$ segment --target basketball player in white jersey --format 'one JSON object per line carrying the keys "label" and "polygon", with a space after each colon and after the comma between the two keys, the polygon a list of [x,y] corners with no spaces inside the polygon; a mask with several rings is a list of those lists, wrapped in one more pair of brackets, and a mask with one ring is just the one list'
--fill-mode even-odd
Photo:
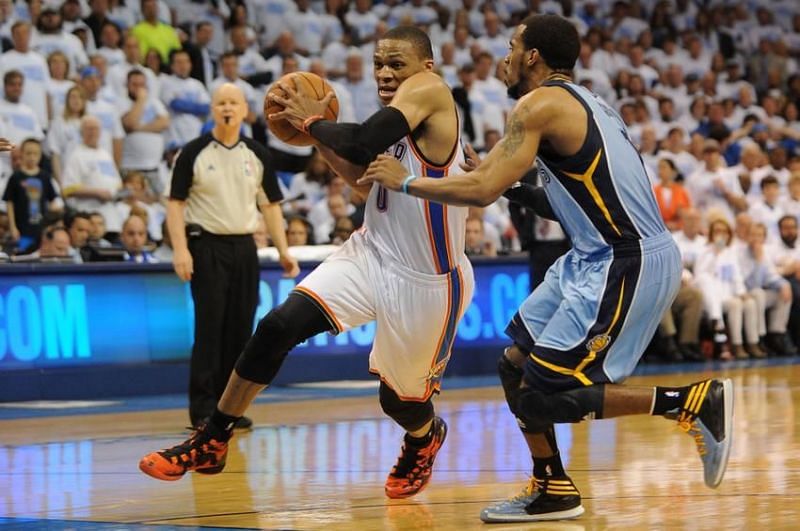
{"label": "basketball player in white jersey", "polygon": [[210,420],[181,445],[145,456],[140,463],[140,470],[160,480],[176,480],[192,469],[209,475],[223,470],[232,427],[258,393],[272,381],[290,349],[324,330],[335,334],[377,320],[376,336],[369,360],[370,370],[381,378],[379,396],[382,409],[407,431],[400,457],[384,484],[387,497],[404,498],[420,492],[429,481],[435,456],[443,444],[447,430],[445,422],[434,414],[432,401],[449,358],[458,323],[472,297],[473,273],[464,253],[466,209],[418,199],[377,186],[367,187],[354,185],[367,166],[378,154],[392,154],[414,173],[442,179],[459,172],[459,165],[464,162],[456,107],[449,88],[433,71],[431,43],[425,33],[413,27],[398,27],[386,33],[377,44],[373,62],[379,97],[385,106],[362,124],[341,124],[321,118],[333,94],[318,101],[285,85],[286,98],[274,98],[286,109],[269,119],[284,118],[319,141],[319,148],[337,172],[352,184],[356,193],[368,194],[364,228],[351,236],[347,243],[302,281],[283,303],[265,316],[240,357],[223,396]]}

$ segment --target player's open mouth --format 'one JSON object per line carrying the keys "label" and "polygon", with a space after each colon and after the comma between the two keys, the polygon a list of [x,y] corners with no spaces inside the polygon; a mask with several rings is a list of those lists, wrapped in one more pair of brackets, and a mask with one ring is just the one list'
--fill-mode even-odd
{"label": "player's open mouth", "polygon": [[392,98],[394,95],[396,91],[395,89],[381,88],[379,90],[379,96],[382,98]]}

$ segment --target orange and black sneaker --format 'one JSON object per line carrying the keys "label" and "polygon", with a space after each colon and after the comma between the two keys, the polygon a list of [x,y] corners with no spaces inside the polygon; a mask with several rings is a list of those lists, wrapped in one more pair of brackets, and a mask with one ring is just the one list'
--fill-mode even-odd
{"label": "orange and black sneaker", "polygon": [[430,478],[435,457],[442,446],[447,434],[447,426],[444,420],[438,417],[434,417],[430,432],[430,442],[423,447],[416,447],[412,445],[405,439],[397,462],[388,476],[385,485],[385,492],[388,497],[394,499],[411,497],[424,489]]}
{"label": "orange and black sneaker", "polygon": [[146,474],[157,479],[168,481],[174,481],[180,479],[187,471],[194,471],[204,474],[216,474],[222,472],[225,466],[228,449],[228,442],[215,439],[209,434],[207,425],[203,424],[197,428],[187,440],[179,445],[146,455],[139,461],[139,469]]}

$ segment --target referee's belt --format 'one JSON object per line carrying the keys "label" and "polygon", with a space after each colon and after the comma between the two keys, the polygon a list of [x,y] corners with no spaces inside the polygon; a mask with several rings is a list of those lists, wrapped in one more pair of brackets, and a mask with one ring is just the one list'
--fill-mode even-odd
{"label": "referee's belt", "polygon": [[201,225],[194,223],[186,223],[186,233],[187,239],[192,240],[204,239],[234,242],[239,241],[252,241],[252,233],[240,234],[215,234],[204,229]]}

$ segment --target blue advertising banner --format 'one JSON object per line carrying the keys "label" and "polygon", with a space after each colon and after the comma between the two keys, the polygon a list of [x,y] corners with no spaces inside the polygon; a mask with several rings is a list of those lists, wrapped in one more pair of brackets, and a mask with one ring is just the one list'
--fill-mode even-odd
{"label": "blue advertising banner", "polygon": [[[193,307],[188,284],[181,283],[167,265],[138,267],[127,265],[107,264],[103,267],[76,266],[72,267],[37,266],[21,274],[19,269],[8,275],[0,265],[0,371],[25,369],[144,363],[187,360],[191,349],[193,325]],[[506,324],[530,290],[526,261],[482,261],[475,265],[476,285],[475,296],[458,329],[456,347],[481,348],[503,347],[508,343],[504,331]],[[293,354],[350,354],[369,351],[375,332],[374,322],[336,336],[322,334],[299,346]],[[282,278],[279,269],[265,268],[261,270],[260,299],[256,321],[284,299],[295,285],[295,280]]]}

